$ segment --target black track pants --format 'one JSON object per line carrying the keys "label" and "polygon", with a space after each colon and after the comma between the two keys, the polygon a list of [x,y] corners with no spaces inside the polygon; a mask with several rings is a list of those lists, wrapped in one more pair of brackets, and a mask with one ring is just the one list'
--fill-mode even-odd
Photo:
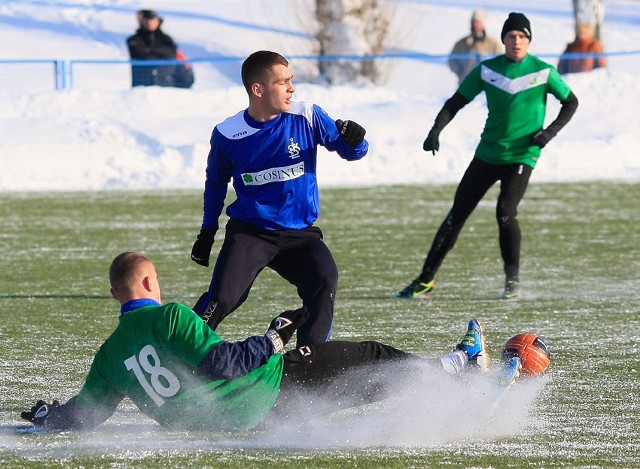
{"label": "black track pants", "polygon": [[437,232],[429,251],[419,278],[425,283],[432,280],[447,254],[453,247],[466,221],[486,193],[497,180],[501,181],[496,210],[496,215],[499,231],[499,242],[506,277],[517,279],[519,273],[521,234],[517,216],[517,208],[526,191],[532,170],[530,166],[519,164],[496,165],[473,159],[462,178],[456,191],[452,208]]}
{"label": "black track pants", "polygon": [[[268,266],[297,288],[298,295],[310,313],[310,318],[297,331],[297,346],[323,343],[328,340],[331,332],[338,279],[338,270],[332,254],[324,242],[321,230],[316,227],[299,230],[268,231],[259,229],[252,225],[231,219],[226,226],[225,239],[217,259],[209,289],[193,308],[213,329],[245,301],[258,274]],[[278,311],[267,311],[265,319],[265,328]],[[292,304],[291,309],[299,307]]]}
{"label": "black track pants", "polygon": [[347,341],[331,341],[320,345],[304,347],[288,352],[284,356],[284,371],[280,392],[275,411],[277,415],[297,414],[307,412],[317,415],[319,406],[326,411],[355,406],[390,397],[390,387],[397,376],[411,376],[411,373],[421,372],[425,363],[441,369],[440,360],[427,360],[376,341],[353,342]]}

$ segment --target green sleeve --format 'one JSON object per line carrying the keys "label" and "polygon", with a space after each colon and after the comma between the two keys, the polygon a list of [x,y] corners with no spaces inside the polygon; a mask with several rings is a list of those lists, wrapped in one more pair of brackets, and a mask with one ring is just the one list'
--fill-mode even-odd
{"label": "green sleeve", "polygon": [[77,423],[73,426],[78,426],[84,428],[92,428],[102,423],[110,417],[115,411],[118,405],[124,396],[119,392],[104,378],[100,372],[100,363],[105,359],[103,347],[97,352],[84,384],[76,399],[73,409],[73,420]]}
{"label": "green sleeve", "polygon": [[565,83],[560,74],[554,67],[551,67],[548,80],[549,92],[554,96],[560,101],[564,100],[568,97],[571,92],[570,87]]}
{"label": "green sleeve", "polygon": [[464,78],[459,87],[457,91],[463,96],[470,101],[471,101],[479,94],[484,90],[483,82],[481,78],[481,68],[482,64],[477,65],[479,66],[474,67],[470,73]]}

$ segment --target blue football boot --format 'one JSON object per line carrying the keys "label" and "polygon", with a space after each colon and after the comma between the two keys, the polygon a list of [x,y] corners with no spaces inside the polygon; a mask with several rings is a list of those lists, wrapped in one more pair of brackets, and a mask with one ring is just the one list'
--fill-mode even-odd
{"label": "blue football boot", "polygon": [[490,361],[489,355],[484,335],[484,328],[478,320],[472,319],[469,323],[467,332],[460,343],[455,348],[463,351],[467,354],[470,364],[479,367],[482,372],[486,372],[488,370]]}

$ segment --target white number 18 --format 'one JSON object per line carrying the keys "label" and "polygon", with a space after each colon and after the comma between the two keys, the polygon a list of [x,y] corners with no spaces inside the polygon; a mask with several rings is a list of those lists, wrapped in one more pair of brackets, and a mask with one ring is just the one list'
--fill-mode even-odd
{"label": "white number 18", "polygon": [[[140,350],[137,358],[135,355],[128,358],[124,362],[128,370],[132,370],[144,390],[147,394],[155,403],[159,407],[165,403],[163,397],[170,397],[176,394],[180,389],[180,384],[177,377],[167,368],[160,366],[160,361],[158,355],[153,346],[147,345]],[[150,383],[144,373],[145,372],[150,376]],[[164,378],[165,383],[161,382],[160,377]]]}

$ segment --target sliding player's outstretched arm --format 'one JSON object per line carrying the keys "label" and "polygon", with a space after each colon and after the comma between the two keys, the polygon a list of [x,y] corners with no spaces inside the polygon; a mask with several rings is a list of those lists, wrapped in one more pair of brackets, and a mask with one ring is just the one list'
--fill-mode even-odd
{"label": "sliding player's outstretched arm", "polygon": [[94,428],[102,423],[112,415],[121,399],[112,399],[111,401],[107,398],[101,400],[90,405],[79,405],[78,400],[78,396],[74,396],[64,404],[60,404],[58,400],[48,403],[43,400],[38,400],[35,405],[28,410],[21,413],[21,418],[34,424],[34,426],[49,430],[86,429]]}

